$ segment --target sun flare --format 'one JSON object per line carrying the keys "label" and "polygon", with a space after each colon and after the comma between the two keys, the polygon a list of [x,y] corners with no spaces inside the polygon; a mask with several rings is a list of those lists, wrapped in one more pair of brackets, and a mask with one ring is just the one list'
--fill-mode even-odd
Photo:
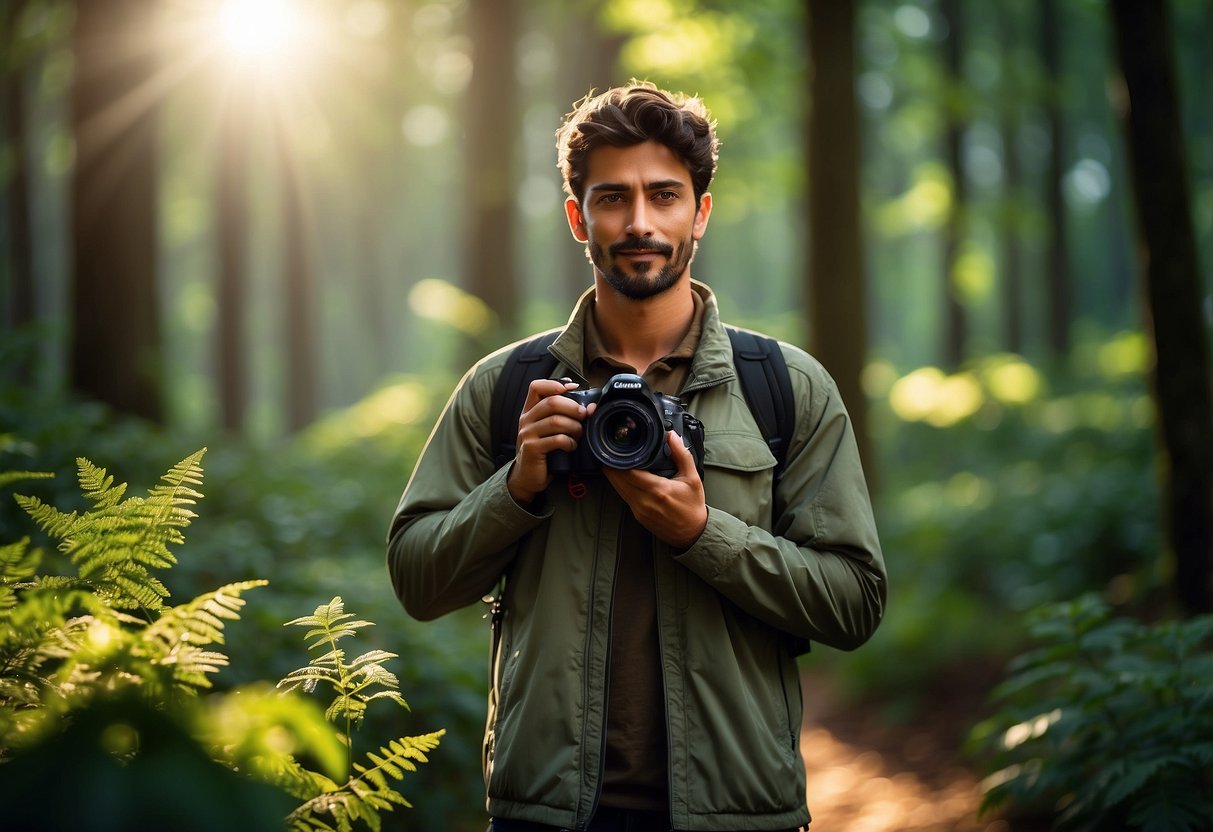
{"label": "sun flare", "polygon": [[292,0],[225,0],[218,10],[218,36],[225,49],[235,57],[267,67],[280,67],[291,62],[301,43],[303,23],[297,3]]}

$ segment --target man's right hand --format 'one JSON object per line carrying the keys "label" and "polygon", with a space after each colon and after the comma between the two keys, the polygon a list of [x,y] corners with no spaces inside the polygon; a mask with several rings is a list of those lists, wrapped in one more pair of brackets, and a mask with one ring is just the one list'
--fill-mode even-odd
{"label": "man's right hand", "polygon": [[539,379],[531,382],[519,421],[515,458],[507,478],[507,488],[518,505],[527,506],[550,485],[552,476],[548,469],[547,456],[554,451],[573,452],[582,434],[582,424],[587,415],[587,408],[562,394],[578,387],[575,382],[564,380]]}

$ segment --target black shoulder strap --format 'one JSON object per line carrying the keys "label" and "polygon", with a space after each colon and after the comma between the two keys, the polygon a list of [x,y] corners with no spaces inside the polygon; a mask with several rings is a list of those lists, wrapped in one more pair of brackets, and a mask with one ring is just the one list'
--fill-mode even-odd
{"label": "black shoulder strap", "polygon": [[795,425],[795,403],[788,369],[778,342],[774,339],[729,326],[727,330],[733,347],[734,362],[744,393],[753,415],[776,460],[776,479],[782,474],[787,452]]}
{"label": "black shoulder strap", "polygon": [[519,416],[525,403],[530,382],[536,379],[549,377],[556,367],[556,358],[548,352],[548,348],[555,340],[560,330],[555,330],[532,338],[519,344],[511,352],[494,387],[490,423],[495,466],[499,468],[514,458]]}
{"label": "black shoulder strap", "polygon": [[[734,361],[747,402],[763,435],[776,459],[776,476],[781,475],[795,423],[795,406],[789,373],[778,343],[775,339],[727,326],[733,349]],[[547,350],[559,333],[558,329],[524,341],[511,351],[494,388],[491,413],[491,425],[495,465],[499,468],[514,457],[518,416],[521,412],[530,381],[551,376],[557,361]]]}

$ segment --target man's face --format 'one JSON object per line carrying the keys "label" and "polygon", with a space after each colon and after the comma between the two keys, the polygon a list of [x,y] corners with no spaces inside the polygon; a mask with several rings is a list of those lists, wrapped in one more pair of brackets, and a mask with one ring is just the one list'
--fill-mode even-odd
{"label": "man's face", "polygon": [[573,237],[586,244],[594,267],[607,284],[626,297],[639,300],[662,293],[687,276],[697,241],[704,235],[711,206],[711,194],[705,194],[696,206],[689,170],[669,148],[652,141],[628,147],[602,146],[589,154],[582,205],[570,197],[565,204]]}

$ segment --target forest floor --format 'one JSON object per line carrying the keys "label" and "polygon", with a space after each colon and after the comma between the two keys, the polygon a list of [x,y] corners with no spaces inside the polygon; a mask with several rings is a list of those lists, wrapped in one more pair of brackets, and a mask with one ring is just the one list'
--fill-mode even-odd
{"label": "forest floor", "polygon": [[993,813],[978,818],[981,776],[974,761],[965,757],[961,747],[968,732],[984,715],[985,688],[975,684],[968,687],[951,685],[929,697],[909,725],[892,724],[874,707],[849,703],[833,689],[828,679],[810,675],[803,682],[808,704],[801,746],[807,767],[809,807],[813,817],[812,832],[1027,832],[1033,828],[1020,822],[1013,824]]}

